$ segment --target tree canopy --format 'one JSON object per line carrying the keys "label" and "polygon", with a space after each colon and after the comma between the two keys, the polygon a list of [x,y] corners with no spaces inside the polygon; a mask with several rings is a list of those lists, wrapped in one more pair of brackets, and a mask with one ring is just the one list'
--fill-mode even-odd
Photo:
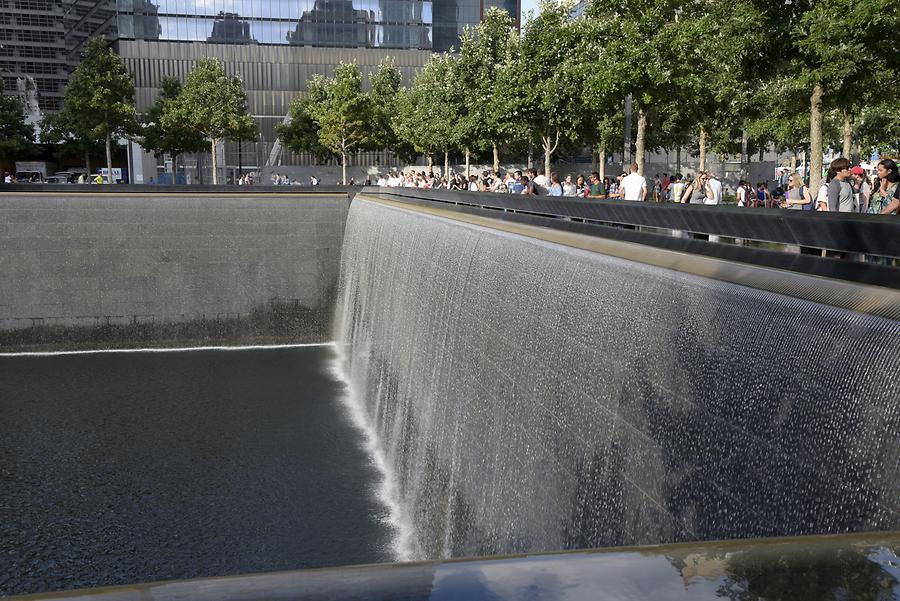
{"label": "tree canopy", "polygon": [[56,136],[73,138],[80,141],[84,147],[89,147],[93,141],[103,140],[105,144],[109,183],[113,183],[112,172],[112,139],[136,134],[136,117],[133,80],[121,60],[112,50],[103,38],[97,37],[87,40],[81,61],[70,78],[65,90],[61,116],[56,119],[55,124],[60,131]]}
{"label": "tree canopy", "polygon": [[18,98],[12,96],[0,95],[0,157],[9,158],[15,158],[27,153],[31,150],[34,140],[34,127],[26,123],[22,103]]}
{"label": "tree canopy", "polygon": [[164,78],[160,85],[160,94],[157,100],[147,111],[143,116],[140,142],[142,147],[159,155],[168,154],[172,156],[173,174],[178,155],[191,152],[198,152],[204,149],[206,145],[206,141],[202,134],[193,129],[184,127],[180,124],[164,123],[163,118],[169,104],[174,101],[180,96],[182,89],[181,83],[176,78]]}
{"label": "tree canopy", "polygon": [[212,156],[213,185],[219,183],[217,147],[228,139],[243,139],[255,137],[257,126],[248,112],[246,95],[241,78],[227,75],[221,62],[214,58],[201,58],[188,76],[180,94],[166,103],[160,122],[165,130],[174,131],[181,128],[206,139],[210,145]]}
{"label": "tree canopy", "polygon": [[[623,137],[633,136],[639,168],[647,151],[692,148],[704,166],[707,152],[740,155],[743,172],[756,150],[771,148],[811,157],[813,182],[821,175],[824,144],[848,154],[854,142],[858,152],[896,150],[900,99],[900,71],[893,36],[884,33],[900,31],[900,14],[888,0],[730,0],[590,0],[584,15],[572,18],[569,4],[545,0],[539,13],[517,31],[507,13],[489,9],[480,24],[463,32],[460,54],[435,55],[406,88],[402,87],[400,75],[392,65],[383,65],[370,79],[372,92],[363,93],[356,67],[345,67],[333,78],[310,81],[308,96],[294,100],[290,127],[279,130],[287,146],[344,155],[339,138],[352,147],[399,149],[404,145],[428,156],[435,152],[472,154],[493,150],[495,168],[501,153],[536,145],[543,149],[545,170],[549,170],[554,156],[580,143],[604,153],[620,149]],[[625,129],[626,97],[634,108],[633,131]],[[354,132],[348,137],[335,131]]]}

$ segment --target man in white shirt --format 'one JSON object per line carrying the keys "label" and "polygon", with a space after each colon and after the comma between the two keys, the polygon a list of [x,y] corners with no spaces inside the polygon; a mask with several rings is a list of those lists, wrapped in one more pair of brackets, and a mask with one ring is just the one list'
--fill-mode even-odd
{"label": "man in white shirt", "polygon": [[624,192],[624,200],[639,201],[644,201],[647,197],[647,182],[645,178],[638,174],[638,166],[636,163],[631,165],[630,174],[622,179],[621,187]]}
{"label": "man in white shirt", "polygon": [[551,183],[549,178],[542,170],[539,172],[532,169],[532,178],[538,194],[546,195]]}
{"label": "man in white shirt", "polygon": [[706,194],[705,205],[717,205],[721,203],[722,195],[722,183],[713,174],[709,174],[709,179],[706,185]]}

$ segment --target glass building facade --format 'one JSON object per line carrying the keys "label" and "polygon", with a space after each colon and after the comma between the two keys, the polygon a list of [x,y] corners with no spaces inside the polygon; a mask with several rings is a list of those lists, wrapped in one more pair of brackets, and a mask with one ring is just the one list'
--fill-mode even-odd
{"label": "glass building facade", "polygon": [[239,44],[276,44],[300,46],[414,49],[440,52],[459,47],[459,36],[465,27],[477,25],[486,9],[495,6],[507,9],[518,22],[520,0],[117,0],[119,39],[209,42]]}

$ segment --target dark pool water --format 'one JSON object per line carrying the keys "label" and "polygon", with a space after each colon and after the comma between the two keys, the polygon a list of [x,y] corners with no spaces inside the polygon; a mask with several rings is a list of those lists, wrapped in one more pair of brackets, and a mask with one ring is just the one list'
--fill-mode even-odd
{"label": "dark pool water", "polygon": [[390,531],[383,520],[387,513],[374,494],[379,476],[339,400],[342,385],[330,375],[331,347],[307,347],[258,350],[91,354],[42,357],[0,357],[0,595],[160,580],[390,561]]}

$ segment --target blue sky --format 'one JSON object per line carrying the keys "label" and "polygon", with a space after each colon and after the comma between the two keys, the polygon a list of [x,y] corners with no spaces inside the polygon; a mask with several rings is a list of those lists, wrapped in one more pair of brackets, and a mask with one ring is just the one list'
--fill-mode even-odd
{"label": "blue sky", "polygon": [[537,13],[537,6],[538,0],[522,0],[521,6],[521,10],[523,19],[529,10],[533,10]]}

